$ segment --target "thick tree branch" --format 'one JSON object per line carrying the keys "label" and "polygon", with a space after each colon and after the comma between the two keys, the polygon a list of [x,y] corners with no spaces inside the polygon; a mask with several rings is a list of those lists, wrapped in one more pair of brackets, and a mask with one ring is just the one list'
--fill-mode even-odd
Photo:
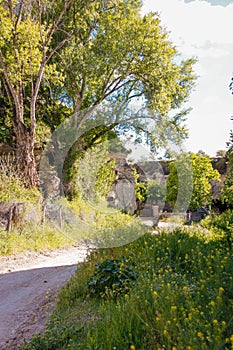
{"label": "thick tree branch", "polygon": [[78,113],[80,109],[83,99],[85,88],[86,80],[84,76],[82,79],[82,81],[81,90],[80,90],[77,103],[76,104],[74,109],[74,113]]}

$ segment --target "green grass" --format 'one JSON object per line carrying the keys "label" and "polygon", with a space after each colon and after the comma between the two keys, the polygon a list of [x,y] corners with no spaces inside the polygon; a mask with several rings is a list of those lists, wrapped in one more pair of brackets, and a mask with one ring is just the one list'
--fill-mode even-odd
{"label": "green grass", "polygon": [[[137,220],[129,215],[122,213],[118,210],[108,207],[106,200],[100,198],[93,203],[89,203],[80,198],[70,202],[65,199],[58,201],[63,207],[63,226],[61,231],[55,224],[51,226],[48,222],[44,225],[40,224],[42,198],[39,190],[35,188],[30,189],[25,188],[20,180],[15,175],[9,176],[0,174],[0,203],[8,203],[19,202],[25,204],[25,209],[21,215],[17,224],[13,222],[11,231],[7,232],[0,228],[0,255],[16,254],[25,251],[41,251],[47,249],[51,250],[73,244],[93,245],[98,247],[115,246],[122,245],[136,239],[143,233]],[[34,216],[36,217],[38,223],[33,222]]]}
{"label": "green grass", "polygon": [[72,201],[68,201],[65,199],[61,200],[64,216],[63,220],[65,223],[62,229],[65,235],[77,242],[85,245],[99,248],[121,246],[138,239],[138,237],[144,234],[144,230],[139,219],[125,213],[123,213],[118,209],[109,207],[106,200],[99,198],[92,202],[88,202],[80,198]]}
{"label": "green grass", "polygon": [[65,247],[74,243],[73,241],[66,237],[60,232],[51,226],[47,224],[43,225],[40,224],[39,225],[26,223],[23,227],[19,228],[14,228],[10,233],[0,228],[0,255],[4,255],[15,254],[21,253],[25,251],[42,251],[46,249],[51,250],[62,247]]}
{"label": "green grass", "polygon": [[[233,236],[216,227],[202,228],[198,227],[178,228],[171,233],[161,231],[158,235],[146,234],[130,244],[116,248],[95,250],[89,256],[86,262],[80,265],[75,276],[60,293],[59,300],[46,329],[45,333],[34,337],[31,342],[19,348],[25,350],[57,350],[61,349],[102,350],[157,350],[161,349],[178,350],[210,350],[233,349],[233,259],[232,252]],[[137,278],[116,298],[110,285],[105,294],[94,297],[89,295],[88,284],[97,270],[96,263],[100,263],[106,260],[126,258],[121,260],[133,266]]]}

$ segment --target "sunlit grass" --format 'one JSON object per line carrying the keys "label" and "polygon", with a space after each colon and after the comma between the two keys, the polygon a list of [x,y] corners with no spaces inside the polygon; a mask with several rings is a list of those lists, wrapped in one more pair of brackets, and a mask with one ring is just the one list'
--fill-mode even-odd
{"label": "sunlit grass", "polygon": [[21,253],[25,251],[41,251],[46,249],[51,250],[61,247],[64,247],[75,243],[53,227],[47,224],[43,225],[40,224],[39,225],[26,223],[23,227],[13,229],[10,233],[2,229],[0,231],[0,255],[5,255]]}
{"label": "sunlit grass", "polygon": [[[21,349],[84,349],[119,350],[134,349],[157,350],[161,349],[210,350],[233,349],[233,270],[232,237],[226,236],[221,231],[203,229],[199,227],[179,228],[170,233],[163,231],[156,235],[148,233],[132,243],[118,248],[96,250],[91,253],[87,262],[81,264],[75,276],[67,286],[60,294],[59,302],[54,312],[45,334],[35,337],[30,344],[26,345]],[[104,297],[91,297],[88,292],[88,282],[96,270],[95,263],[100,263],[107,259],[118,259],[125,256],[127,262],[133,262],[137,279],[131,285],[130,289],[125,291],[116,298],[111,294],[111,287]]]}

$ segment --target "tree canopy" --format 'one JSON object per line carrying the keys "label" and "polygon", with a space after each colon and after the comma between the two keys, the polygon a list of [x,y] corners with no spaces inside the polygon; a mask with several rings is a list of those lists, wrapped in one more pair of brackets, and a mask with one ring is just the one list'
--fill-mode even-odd
{"label": "tree canopy", "polygon": [[[194,59],[179,60],[178,52],[170,41],[166,32],[162,27],[160,19],[157,14],[140,15],[141,2],[129,0],[88,1],[76,0],[12,0],[6,1],[0,0],[0,84],[5,109],[13,127],[16,146],[16,152],[21,168],[21,175],[28,180],[28,186],[36,185],[38,181],[34,155],[34,147],[38,121],[46,123],[52,131],[69,115],[88,109],[88,113],[83,113],[82,124],[90,117],[92,109],[102,102],[127,104],[139,97],[155,114],[159,114],[166,120],[170,111],[179,108],[187,100],[195,79],[193,72]],[[170,121],[177,126],[184,115],[177,115]]]}

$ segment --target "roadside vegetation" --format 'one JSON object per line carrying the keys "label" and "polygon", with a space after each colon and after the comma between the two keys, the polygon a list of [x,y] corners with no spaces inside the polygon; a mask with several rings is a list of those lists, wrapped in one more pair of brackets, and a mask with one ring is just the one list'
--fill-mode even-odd
{"label": "roadside vegetation", "polygon": [[72,226],[65,223],[61,229],[57,222],[49,221],[46,217],[44,222],[42,222],[42,198],[40,193],[37,188],[26,189],[20,180],[15,176],[0,175],[0,201],[3,205],[16,202],[23,204],[22,209],[18,214],[12,225],[11,231],[7,231],[4,227],[0,227],[0,255],[16,254],[25,251],[41,251],[49,249],[51,250],[76,244],[85,245],[94,245],[98,247],[120,245],[136,239],[142,234],[143,230],[140,223],[136,218],[131,216],[116,209],[109,208],[105,199],[101,198],[96,198],[95,202],[89,202],[81,196],[69,201],[64,198],[61,203],[65,208],[71,210],[72,214],[76,215],[78,221]]}
{"label": "roadside vegetation", "polygon": [[60,231],[48,224],[44,225],[36,224],[27,224],[20,228],[14,228],[10,233],[3,229],[0,229],[0,255],[8,255],[17,254],[21,253],[25,251],[37,251],[53,250],[58,248],[71,246],[73,243],[73,241],[65,236]]}
{"label": "roadside vegetation", "polygon": [[[3,156],[0,162],[0,255],[21,253],[27,250],[38,251],[68,246],[74,243],[86,244],[90,250],[87,260],[80,265],[71,281],[60,292],[59,299],[44,333],[34,336],[31,341],[20,346],[21,350],[57,350],[61,349],[82,350],[233,350],[233,258],[232,254],[233,234],[233,151],[232,132],[226,154],[228,169],[220,200],[227,210],[220,215],[210,216],[197,225],[186,227],[179,216],[166,220],[181,225],[169,231],[159,229],[155,232],[142,226],[136,217],[148,199],[158,207],[166,202],[175,212],[194,210],[212,203],[211,181],[220,182],[220,175],[213,168],[210,158],[202,153],[181,155],[174,162],[169,145],[179,146],[188,135],[184,120],[190,110],[182,107],[187,101],[196,80],[194,69],[195,59],[180,60],[180,54],[173,44],[157,13],[141,14],[142,2],[138,0],[79,1],[75,0],[6,1],[0,0],[0,93],[1,97],[0,120],[0,142],[13,152],[13,157]],[[121,206],[110,208],[106,199],[120,178],[112,152],[121,153],[126,149],[119,139],[132,139],[137,143],[146,142],[152,153],[164,151],[170,163],[170,173],[166,185],[156,178],[146,180],[134,169],[132,182],[134,190],[128,197],[124,191],[118,193]],[[144,102],[140,112],[129,108],[139,101]],[[58,220],[48,217],[57,205]],[[135,208],[128,209],[129,197],[135,198]],[[39,158],[45,150],[44,164]]]}
{"label": "roadside vegetation", "polygon": [[[57,204],[62,207],[63,224],[60,228],[58,220],[51,220],[43,214],[43,198],[41,193],[38,188],[34,187],[30,188],[25,188],[24,184],[18,176],[14,164],[10,164],[9,157],[3,159],[0,163],[1,167],[0,180],[0,205],[4,206],[18,204],[18,214],[12,217],[12,224],[10,230],[6,230],[6,224],[0,227],[0,255],[15,254],[25,251],[40,251],[50,249],[54,249],[74,244],[100,247],[121,245],[137,239],[143,232],[140,222],[135,217],[116,209],[109,207],[104,196],[115,178],[111,175],[113,171],[111,161],[106,167],[107,158],[105,149],[102,154],[97,146],[96,148],[86,152],[86,159],[82,159],[81,165],[72,184],[75,183],[75,191],[72,192],[72,199],[69,200],[64,197],[59,197]],[[9,217],[9,211],[6,216]]]}
{"label": "roadside vegetation", "polygon": [[134,242],[120,248],[93,250],[89,255],[86,262],[80,265],[74,277],[64,289],[60,292],[58,304],[52,315],[45,332],[34,337],[29,344],[21,345],[20,350],[84,349],[119,350],[132,349],[180,349],[217,349],[233,349],[233,260],[232,252],[233,236],[233,214],[230,210],[211,222],[204,221],[203,226],[198,225],[189,227],[178,228],[169,233],[163,230],[156,234],[147,233]]}

